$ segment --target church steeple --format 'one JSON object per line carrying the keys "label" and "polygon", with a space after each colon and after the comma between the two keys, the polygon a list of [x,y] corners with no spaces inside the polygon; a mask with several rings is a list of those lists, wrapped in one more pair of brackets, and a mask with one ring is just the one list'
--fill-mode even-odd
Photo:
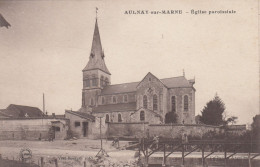
{"label": "church steeple", "polygon": [[98,26],[97,17],[96,20],[94,32],[92,43],[92,46],[89,58],[89,61],[85,68],[84,67],[83,71],[87,71],[91,70],[98,69],[110,75],[112,75],[111,74],[107,68],[105,63],[104,60],[104,50],[103,52],[101,42],[100,35]]}
{"label": "church steeple", "polygon": [[97,19],[96,18],[94,33],[92,43],[91,52],[90,50],[89,60],[86,66],[83,70],[83,79],[82,100],[82,107],[85,108],[91,108],[98,105],[98,98],[101,93],[101,90],[111,83],[110,77],[111,75],[106,66],[104,59],[105,55],[104,56],[104,51],[102,48],[99,31]]}

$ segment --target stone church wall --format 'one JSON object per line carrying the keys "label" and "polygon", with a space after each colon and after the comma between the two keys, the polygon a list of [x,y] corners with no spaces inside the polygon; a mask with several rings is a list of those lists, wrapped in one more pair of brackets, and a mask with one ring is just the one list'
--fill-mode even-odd
{"label": "stone church wall", "polygon": [[[167,106],[169,112],[172,111],[171,101],[171,97],[174,96],[175,96],[176,100],[176,112],[178,116],[178,122],[176,123],[182,123],[183,119],[185,124],[194,124],[195,122],[195,91],[191,88],[173,88],[168,91]],[[184,111],[184,96],[187,95],[188,95],[188,111]]]}

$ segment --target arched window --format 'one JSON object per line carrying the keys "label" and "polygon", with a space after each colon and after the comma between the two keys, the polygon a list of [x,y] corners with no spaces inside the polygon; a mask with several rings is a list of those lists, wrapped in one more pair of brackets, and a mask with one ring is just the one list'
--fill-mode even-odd
{"label": "arched window", "polygon": [[175,112],[176,110],[176,100],[175,96],[172,96],[171,98],[171,102],[172,112]]}
{"label": "arched window", "polygon": [[145,94],[143,97],[143,106],[146,110],[147,108],[147,96]]}
{"label": "arched window", "polygon": [[89,76],[86,76],[85,82],[85,86],[88,87],[90,87],[90,81]]}
{"label": "arched window", "polygon": [[109,122],[110,120],[109,119],[109,115],[107,113],[106,116],[105,122]]}
{"label": "arched window", "polygon": [[128,96],[126,95],[123,96],[123,101],[126,102],[128,101]]}
{"label": "arched window", "polygon": [[102,100],[102,104],[105,104],[105,97],[102,97],[101,102]]}
{"label": "arched window", "polygon": [[82,94],[82,106],[85,107],[85,95],[83,91]]}
{"label": "arched window", "polygon": [[122,119],[121,114],[118,114],[118,122],[122,122]]}
{"label": "arched window", "polygon": [[108,78],[105,78],[105,81],[104,86],[108,85],[109,83],[109,82]]}
{"label": "arched window", "polygon": [[144,111],[141,111],[140,114],[140,121],[144,121],[145,120],[145,116]]}
{"label": "arched window", "polygon": [[153,110],[158,110],[158,102],[157,95],[155,93],[153,96]]}
{"label": "arched window", "polygon": [[90,105],[93,106],[94,105],[94,101],[92,97],[90,100]]}
{"label": "arched window", "polygon": [[92,86],[97,86],[97,79],[95,75],[92,75]]}
{"label": "arched window", "polygon": [[184,97],[184,111],[188,111],[188,96],[186,94]]}
{"label": "arched window", "polygon": [[100,86],[103,87],[104,83],[103,84],[104,78],[105,77],[101,76],[100,81]]}
{"label": "arched window", "polygon": [[115,103],[117,103],[116,96],[113,96],[112,98],[112,102]]}

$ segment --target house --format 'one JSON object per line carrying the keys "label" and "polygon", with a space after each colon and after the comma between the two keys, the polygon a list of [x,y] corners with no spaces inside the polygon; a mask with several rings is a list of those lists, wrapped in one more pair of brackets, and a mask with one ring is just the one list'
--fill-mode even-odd
{"label": "house", "polygon": [[8,117],[17,118],[25,118],[40,117],[44,116],[44,114],[40,109],[36,107],[26,106],[22,105],[10,104],[6,109],[2,109],[1,112],[1,113],[10,116]]}

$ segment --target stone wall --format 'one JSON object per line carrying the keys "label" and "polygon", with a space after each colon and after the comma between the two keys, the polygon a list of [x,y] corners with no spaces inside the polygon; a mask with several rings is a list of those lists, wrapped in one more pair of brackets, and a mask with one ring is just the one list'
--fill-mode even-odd
{"label": "stone wall", "polygon": [[[58,119],[52,118],[54,119],[48,118],[49,119],[43,118],[32,118],[28,119],[24,118],[25,119],[0,119],[0,140],[37,140],[40,138],[44,140],[44,139],[48,139],[49,135],[49,131],[52,126],[59,127],[60,129],[59,131],[55,131],[55,139],[62,139],[66,138],[67,134],[68,126],[68,120],[62,119]],[[53,120],[54,122],[59,121],[60,123],[58,124],[52,124]]]}
{"label": "stone wall", "polygon": [[136,123],[108,123],[108,129],[107,133],[108,137],[122,137],[137,138],[142,137],[147,134],[148,130],[148,122],[144,122],[142,123],[138,122]]}
{"label": "stone wall", "polygon": [[221,131],[221,127],[217,126],[202,125],[190,124],[182,125],[184,124],[168,124],[170,125],[164,124],[150,124],[149,126],[148,122],[143,123],[137,122],[135,123],[109,123],[108,126],[108,137],[118,136],[123,137],[141,137],[149,135],[150,136],[158,135],[162,137],[168,138],[172,138],[179,137],[184,133],[188,135],[195,136],[201,136],[207,132],[212,131],[216,131],[217,133]]}
{"label": "stone wall", "polygon": [[149,130],[150,136],[157,135],[164,137],[171,138],[179,137],[183,134],[185,134],[193,136],[201,136],[207,132],[212,131],[216,131],[217,133],[221,131],[221,127],[219,126],[202,125],[192,124],[152,124],[150,125],[149,126]]}

